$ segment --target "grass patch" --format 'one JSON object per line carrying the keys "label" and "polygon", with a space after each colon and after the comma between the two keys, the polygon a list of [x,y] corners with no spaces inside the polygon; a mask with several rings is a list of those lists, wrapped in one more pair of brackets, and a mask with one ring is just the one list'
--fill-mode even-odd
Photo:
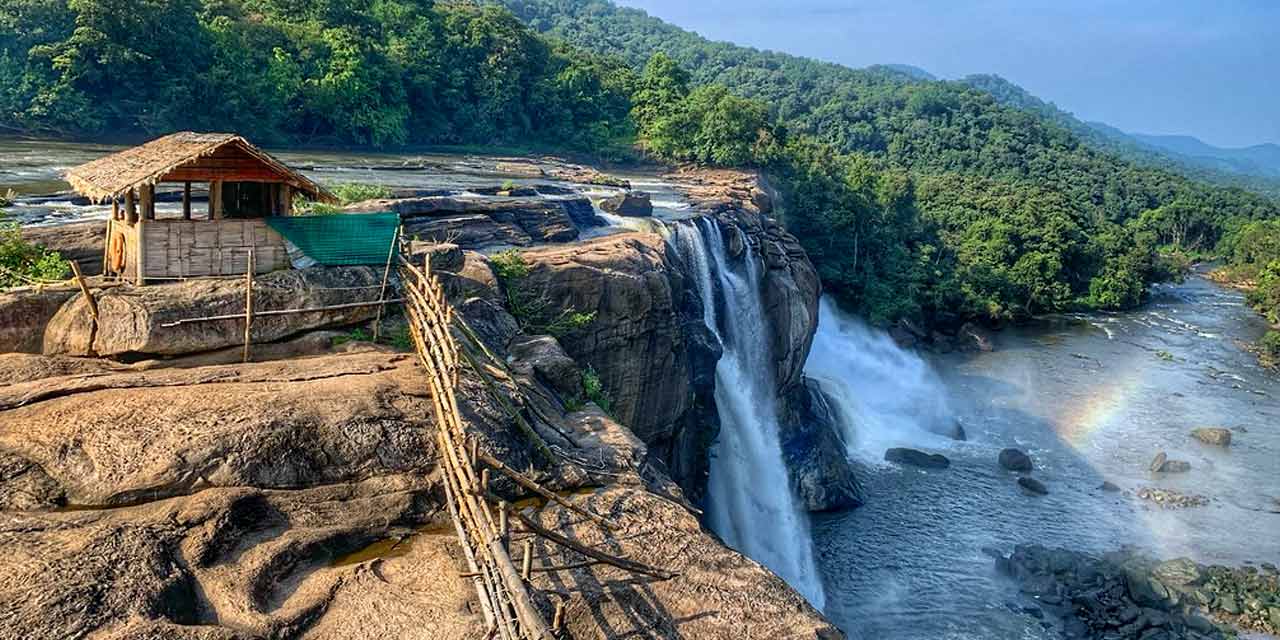
{"label": "grass patch", "polygon": [[331,215],[343,212],[343,207],[351,204],[368,200],[388,198],[393,195],[393,190],[384,185],[365,183],[329,183],[324,186],[339,199],[339,204],[333,204],[299,199],[294,201],[293,215]]}
{"label": "grass patch", "polygon": [[584,392],[587,399],[593,402],[608,414],[612,415],[611,402],[604,389],[603,384],[597,372],[593,368],[589,367],[582,373],[582,380]]}

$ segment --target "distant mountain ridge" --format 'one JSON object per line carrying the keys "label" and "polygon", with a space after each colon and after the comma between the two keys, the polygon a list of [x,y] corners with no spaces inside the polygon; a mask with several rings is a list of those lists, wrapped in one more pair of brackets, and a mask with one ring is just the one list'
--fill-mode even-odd
{"label": "distant mountain ridge", "polygon": [[1274,176],[1280,177],[1280,145],[1269,143],[1233,148],[1216,147],[1190,135],[1159,135],[1131,133],[1129,135],[1142,143],[1202,162],[1216,164],[1225,170],[1248,174]]}
{"label": "distant mountain ridge", "polygon": [[1215,147],[1191,136],[1149,135],[1128,133],[1105,123],[1081,120],[1051,102],[1044,101],[1013,82],[994,74],[978,74],[965,77],[959,81],[990,94],[1003,104],[1034,113],[1062,126],[1092,145],[1139,164],[1171,170],[1193,178],[1223,185],[1243,188],[1280,199],[1280,145],[1267,143],[1236,149]]}

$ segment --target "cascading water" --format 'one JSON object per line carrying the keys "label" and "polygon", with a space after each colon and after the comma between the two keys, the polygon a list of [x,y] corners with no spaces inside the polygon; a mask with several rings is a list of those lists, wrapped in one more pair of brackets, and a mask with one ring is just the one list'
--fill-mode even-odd
{"label": "cascading water", "polygon": [[836,409],[850,455],[864,462],[879,463],[886,449],[899,446],[937,448],[948,446],[953,441],[944,435],[955,427],[953,413],[947,402],[947,391],[930,365],[914,353],[900,348],[886,333],[871,329],[857,319],[843,315],[831,299],[824,297],[820,304],[818,329],[805,368],[805,376],[817,381]]}
{"label": "cascading water", "polygon": [[[717,365],[715,399],[721,422],[720,436],[712,452],[709,486],[709,525],[732,547],[767,566],[821,610],[825,599],[820,577],[815,566],[808,520],[794,503],[779,443],[776,394],[766,321],[760,291],[760,265],[748,246],[742,275],[730,267],[720,229],[714,221],[699,219],[678,226],[671,241],[697,275],[697,286],[704,306],[704,319],[725,349]],[[723,326],[718,322],[717,292],[723,309]]]}

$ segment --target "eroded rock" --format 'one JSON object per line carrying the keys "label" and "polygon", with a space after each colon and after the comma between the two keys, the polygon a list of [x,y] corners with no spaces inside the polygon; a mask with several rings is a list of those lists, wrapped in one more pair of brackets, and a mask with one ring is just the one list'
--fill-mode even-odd
{"label": "eroded rock", "polygon": [[1215,446],[1226,447],[1230,445],[1232,441],[1232,432],[1228,429],[1217,427],[1208,427],[1204,428],[1197,428],[1190,433],[1192,437],[1206,444]]}
{"label": "eroded rock", "polygon": [[908,448],[891,448],[886,451],[884,460],[899,464],[931,469],[944,469],[950,467],[950,460],[941,454],[931,454]]}
{"label": "eroded rock", "polygon": [[1013,448],[1006,448],[1001,451],[998,457],[998,461],[1001,467],[1007,470],[1022,473],[1030,473],[1033,469],[1033,462],[1029,455],[1019,449]]}

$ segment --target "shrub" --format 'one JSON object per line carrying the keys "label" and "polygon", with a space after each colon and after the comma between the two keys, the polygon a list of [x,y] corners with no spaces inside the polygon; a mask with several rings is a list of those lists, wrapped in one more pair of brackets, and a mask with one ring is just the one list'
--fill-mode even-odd
{"label": "shrub", "polygon": [[339,199],[342,205],[346,205],[367,200],[387,198],[393,194],[392,190],[384,185],[364,183],[336,183],[328,185],[328,189]]}
{"label": "shrub", "polygon": [[512,249],[497,253],[490,257],[490,263],[505,292],[507,309],[517,320],[525,333],[551,335],[558,338],[588,327],[596,318],[596,312],[580,312],[571,306],[557,311],[546,296],[530,291],[525,280],[530,273],[529,265],[518,250]]}
{"label": "shrub", "polygon": [[603,384],[597,372],[593,368],[589,367],[583,372],[582,379],[584,393],[587,399],[595,403],[606,413],[611,413],[611,403],[603,388]]}
{"label": "shrub", "polygon": [[21,237],[20,227],[17,223],[5,221],[3,212],[0,210],[0,288],[20,286],[43,282],[64,280],[70,273],[70,264],[58,253],[30,243]]}

